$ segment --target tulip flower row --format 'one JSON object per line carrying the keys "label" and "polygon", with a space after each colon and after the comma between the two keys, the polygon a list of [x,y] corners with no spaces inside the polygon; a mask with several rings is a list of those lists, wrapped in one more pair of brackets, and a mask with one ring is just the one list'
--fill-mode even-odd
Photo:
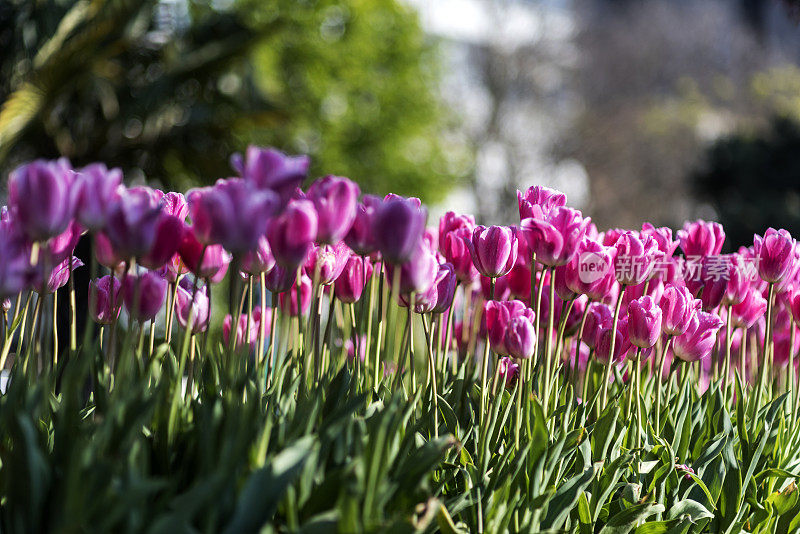
{"label": "tulip flower row", "polygon": [[[540,396],[546,413],[557,408],[558,390],[571,384],[585,401],[597,395],[599,409],[609,404],[611,391],[627,392],[629,407],[636,389],[652,381],[658,415],[663,388],[690,377],[701,389],[715,383],[731,396],[736,375],[753,386],[756,396],[786,388],[795,396],[796,321],[800,318],[800,248],[786,230],[769,229],[750,246],[722,255],[726,235],[719,223],[688,221],[673,240],[673,230],[645,223],[640,230],[613,229],[602,232],[578,210],[567,207],[564,194],[538,185],[518,194],[520,223],[512,226],[478,226],[471,216],[447,212],[435,229],[427,228],[427,211],[417,198],[363,196],[354,181],[328,175],[301,189],[310,162],[305,156],[288,156],[276,150],[252,147],[231,159],[238,176],[183,193],[122,185],[122,172],[99,163],[74,170],[66,160],[29,162],[11,173],[0,225],[0,298],[6,299],[6,326],[19,329],[17,354],[40,335],[44,300],[68,284],[73,327],[76,303],[71,273],[85,263],[73,253],[80,238],[88,233],[93,249],[88,307],[93,322],[106,327],[109,359],[124,341],[116,336],[121,308],[127,311],[128,328],[142,333],[149,321],[151,353],[162,309],[165,343],[171,343],[174,318],[183,330],[193,359],[199,333],[207,338],[212,316],[211,286],[228,278],[230,296],[223,323],[223,340],[233,354],[249,347],[265,365],[267,382],[276,358],[298,358],[313,380],[337,355],[336,347],[349,346],[365,382],[376,388],[388,371],[396,368],[394,387],[423,378],[435,382],[463,369],[481,374],[481,417],[500,382],[522,394]],[[427,374],[416,373],[415,329],[423,324]],[[18,319],[27,319],[32,299],[36,304],[27,332]],[[13,335],[6,335],[2,364],[13,343]],[[47,364],[40,341],[32,356]],[[69,350],[77,350],[77,334],[72,327]],[[52,360],[58,360],[58,346],[53,335]],[[328,304],[327,325],[322,331],[324,303]]]}

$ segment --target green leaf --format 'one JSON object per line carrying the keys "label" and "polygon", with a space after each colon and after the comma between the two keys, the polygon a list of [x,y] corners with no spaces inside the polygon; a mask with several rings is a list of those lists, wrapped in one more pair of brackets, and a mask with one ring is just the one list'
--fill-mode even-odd
{"label": "green leaf", "polygon": [[670,509],[668,515],[669,519],[680,519],[682,516],[687,515],[691,518],[693,522],[697,522],[702,519],[706,519],[714,517],[714,514],[710,512],[707,508],[700,503],[691,499],[685,499],[674,504]]}
{"label": "green leaf", "polygon": [[559,529],[567,518],[572,509],[575,505],[579,497],[594,477],[596,470],[600,468],[601,463],[598,463],[572,478],[559,487],[552,499],[548,502],[547,513],[542,522],[543,529]]}
{"label": "green leaf", "polygon": [[646,503],[642,503],[623,510],[611,517],[606,525],[601,529],[600,534],[626,534],[634,530],[636,524],[650,516],[665,510],[664,506],[660,504]]}

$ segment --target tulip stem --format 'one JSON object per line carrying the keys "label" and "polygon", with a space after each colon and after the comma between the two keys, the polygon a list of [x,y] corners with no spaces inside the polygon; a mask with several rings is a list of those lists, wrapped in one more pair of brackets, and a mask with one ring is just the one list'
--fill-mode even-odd
{"label": "tulip stem", "polygon": [[[448,310],[444,335],[445,334],[444,346],[442,350],[441,361],[442,359],[442,380],[444,381],[447,370],[448,358],[452,337],[454,310],[454,301]],[[456,375],[456,368],[455,363],[458,358],[458,348],[453,359],[453,375]],[[440,341],[437,337],[437,342],[441,342]]]}
{"label": "tulip stem", "polygon": [[[266,388],[270,387],[274,376],[275,360],[275,352],[279,349],[275,347],[279,342],[278,336],[276,336],[277,322],[279,311],[277,299],[275,294],[271,294],[271,307],[272,311],[271,316],[271,321],[269,335],[269,346],[266,358],[267,362],[266,379],[265,378]],[[264,304],[266,297],[262,296],[262,305]],[[265,276],[263,272],[261,276]],[[285,318],[282,322],[286,322]],[[266,342],[265,340],[262,344]]]}
{"label": "tulip stem", "polygon": [[70,344],[70,353],[73,354],[77,351],[77,329],[76,306],[76,298],[73,271],[73,257],[70,253],[69,258],[68,289],[69,295]]}
{"label": "tulip stem", "polygon": [[554,325],[555,301],[554,267],[550,267],[549,270],[549,300],[548,325],[545,334],[545,354],[543,406],[545,416],[549,416],[550,399],[552,383],[553,364],[552,343],[552,334]]}
{"label": "tulip stem", "polygon": [[[482,429],[485,416],[487,397],[488,370],[489,364],[490,344],[487,336],[484,342],[484,351],[481,370],[481,392],[480,421],[481,427]],[[496,279],[493,277],[490,278],[490,290],[489,301],[494,300],[494,296]]]}
{"label": "tulip stem", "polygon": [[[410,371],[412,397],[416,395],[416,383],[415,362],[413,316],[413,312],[415,305],[415,301],[416,293],[412,291],[409,296],[409,305],[407,309],[408,331],[408,336],[407,340],[408,344]],[[400,271],[398,267],[396,271]]]}
{"label": "tulip stem", "polygon": [[[246,342],[249,347],[250,339],[250,331],[252,323],[253,301],[253,276],[248,273],[247,280],[247,316],[245,332],[246,332]],[[256,362],[260,362],[260,354],[256,353]],[[245,359],[245,366],[249,359]]]}
{"label": "tulip stem", "polygon": [[774,283],[770,282],[768,286],[768,293],[766,317],[766,330],[764,342],[763,357],[756,392],[756,400],[754,405],[755,415],[760,407],[762,392],[766,379],[767,369],[769,366],[769,358],[771,351],[772,340],[773,318],[774,290]]}
{"label": "tulip stem", "polygon": [[57,368],[58,360],[58,355],[59,343],[57,327],[57,315],[58,307],[57,308],[58,299],[57,298],[58,290],[55,290],[52,295],[53,295],[52,304],[52,329],[53,339],[52,337],[53,345],[53,369]]}
{"label": "tulip stem", "polygon": [[[378,330],[376,339],[374,361],[374,390],[376,394],[381,380],[380,358],[382,351],[383,340],[382,336],[384,325],[386,318],[386,313],[384,305],[384,278],[385,276],[383,262],[380,262],[380,269],[374,269],[379,271],[378,298]],[[370,302],[374,299],[371,287]],[[368,328],[368,337],[372,329]],[[373,278],[375,273],[373,270]]]}
{"label": "tulip stem", "polygon": [[727,308],[726,323],[726,344],[725,359],[723,365],[723,382],[722,386],[723,404],[726,404],[729,390],[730,363],[731,357],[732,335],[733,331],[732,324],[732,305],[728,304]]}
{"label": "tulip stem", "polygon": [[436,364],[433,351],[433,338],[430,334],[427,321],[426,314],[421,314],[422,322],[426,337],[427,345],[427,350],[429,358],[429,364],[431,381],[434,417],[434,439],[438,439],[439,436],[438,431],[439,422],[438,407],[438,398],[436,372]]}
{"label": "tulip stem", "polygon": [[600,413],[607,407],[608,397],[608,385],[610,378],[612,365],[613,365],[615,346],[617,334],[617,328],[624,289],[623,287],[619,293],[615,307],[613,318],[611,335],[610,348],[605,368],[601,393]]}
{"label": "tulip stem", "polygon": [[654,379],[654,383],[656,392],[655,411],[655,429],[656,433],[660,433],[660,422],[662,398],[662,382],[665,363],[666,363],[666,356],[672,341],[672,336],[670,336],[665,343],[661,352],[661,356],[658,374]]}
{"label": "tulip stem", "polygon": [[580,350],[584,328],[589,311],[589,303],[588,301],[584,309],[576,336],[575,352],[574,357],[574,361],[569,370],[569,376],[565,378],[565,382],[574,382],[574,385],[577,386],[577,371],[579,366],[580,354]]}

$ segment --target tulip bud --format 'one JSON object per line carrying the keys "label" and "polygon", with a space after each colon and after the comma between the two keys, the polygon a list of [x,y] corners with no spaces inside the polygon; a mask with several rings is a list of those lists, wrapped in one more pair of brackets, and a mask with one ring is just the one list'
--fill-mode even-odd
{"label": "tulip bud", "polygon": [[[751,288],[741,303],[732,306],[732,318],[734,325],[748,329],[754,326],[758,320],[764,316],[767,308],[767,301],[757,289]],[[794,304],[792,308],[794,311]]]}
{"label": "tulip bud", "polygon": [[[40,292],[45,279],[46,279],[46,285],[45,290],[50,295],[68,283],[70,275],[70,259],[68,258],[56,265],[44,276],[43,270],[44,266],[41,262],[37,266],[35,275],[31,285],[35,291]],[[76,257],[71,257],[71,268],[73,270],[84,265],[82,261]]]}
{"label": "tulip bud", "polygon": [[716,342],[717,335],[723,324],[722,320],[717,316],[713,314],[699,311],[692,319],[688,328],[684,333],[674,338],[672,350],[676,357],[687,362],[693,362],[702,359],[710,354]]}
{"label": "tulip bud", "polygon": [[193,283],[186,278],[182,278],[176,289],[175,308],[175,314],[180,325],[184,328],[191,324],[192,332],[197,333],[205,331],[208,326],[209,320],[209,299],[207,286],[195,287]]}
{"label": "tulip bud", "polygon": [[122,303],[122,299],[120,294],[121,288],[121,282],[112,276],[108,275],[89,282],[89,313],[94,321],[100,324],[110,324],[118,318]]}
{"label": "tulip bud", "polygon": [[557,266],[566,264],[574,257],[584,237],[590,219],[584,219],[579,211],[563,207],[557,207],[552,210],[545,219],[531,218],[525,219],[521,222],[522,234],[531,252],[536,254],[536,260],[545,265],[552,266]]}
{"label": "tulip bud", "polygon": [[360,299],[365,288],[367,282],[372,275],[373,268],[371,262],[366,258],[351,254],[345,263],[344,269],[334,283],[334,289],[336,297],[343,302],[348,303],[354,303]]}
{"label": "tulip bud", "polygon": [[373,218],[382,201],[379,197],[372,195],[364,195],[361,202],[357,204],[353,222],[345,238],[345,243],[357,254],[361,256],[365,256],[374,252],[377,247],[372,231]]}
{"label": "tulip bud", "polygon": [[[271,320],[272,309],[268,308],[265,310],[266,314],[262,317],[260,308],[256,308],[251,311],[249,319],[247,313],[240,314],[235,335],[234,348],[242,347],[246,344],[251,348],[254,346],[258,338],[262,320],[269,324]],[[226,314],[223,323],[223,337],[226,347],[229,343],[233,320],[230,314]],[[248,321],[249,323],[249,332],[248,329]]]}
{"label": "tulip bud", "polygon": [[661,333],[662,321],[662,311],[651,296],[646,295],[631,302],[628,307],[628,335],[632,344],[640,348],[645,349],[649,348],[655,345]]}
{"label": "tulip bud", "polygon": [[66,230],[73,217],[77,195],[72,188],[73,176],[68,160],[62,158],[56,161],[36,160],[18,167],[9,175],[8,188],[8,205],[27,237],[34,241],[44,241]]}
{"label": "tulip bud", "polygon": [[518,379],[520,368],[519,364],[515,363],[513,359],[509,357],[501,357],[498,362],[498,372],[500,377],[503,378],[506,387],[514,387]]}
{"label": "tulip bud", "polygon": [[116,168],[109,170],[103,163],[95,163],[87,166],[78,171],[75,178],[75,187],[77,191],[76,214],[78,221],[93,232],[99,230],[106,226],[109,208],[115,203],[119,196],[119,187],[122,182],[122,171]]}
{"label": "tulip bud", "polygon": [[403,295],[408,295],[413,292],[420,293],[427,291],[433,284],[439,269],[439,265],[435,255],[426,246],[420,242],[408,261],[399,265],[389,264],[386,265],[387,278],[391,285],[394,281],[396,269],[399,269],[399,281],[398,294]]}
{"label": "tulip bud", "polygon": [[221,245],[211,245],[205,246],[198,241],[190,227],[185,226],[178,252],[181,259],[188,269],[199,278],[208,279],[215,283],[220,282],[226,274],[231,258]]}
{"label": "tulip bud", "polygon": [[611,326],[613,319],[613,315],[611,309],[606,305],[598,302],[594,302],[589,304],[587,315],[581,340],[591,348],[595,348],[598,337],[601,331]]}
{"label": "tulip bud", "polygon": [[292,288],[292,284],[296,281],[296,271],[290,271],[276,264],[270,271],[266,273],[265,282],[267,289],[273,293],[282,293]]}
{"label": "tulip bud", "polygon": [[634,232],[624,231],[618,238],[614,245],[616,250],[614,263],[615,275],[621,285],[638,285],[649,278],[659,253],[656,241],[650,236],[638,237]]}
{"label": "tulip bud", "polygon": [[[467,235],[471,235],[472,231],[475,227],[475,223],[474,218],[470,215],[458,215],[451,211],[449,211],[439,219],[438,240],[440,246],[444,246],[446,236],[451,233],[460,230],[465,230]],[[441,252],[446,255],[444,250],[442,247]]]}
{"label": "tulip bud", "polygon": [[473,230],[472,239],[468,243],[474,264],[480,274],[490,278],[496,278],[507,274],[516,263],[518,247],[516,231],[509,227],[493,226],[488,228],[483,226],[478,226]]}
{"label": "tulip bud", "polygon": [[257,275],[272,270],[276,264],[274,256],[273,256],[266,236],[261,236],[258,241],[256,249],[248,252],[242,257],[241,264],[242,271],[251,275]]}
{"label": "tulip bud", "polygon": [[408,262],[421,244],[427,218],[427,211],[412,200],[392,197],[383,202],[376,210],[372,225],[372,234],[386,264],[402,264]]}
{"label": "tulip bud", "polygon": [[438,272],[432,285],[428,290],[417,295],[415,301],[415,312],[420,314],[427,313],[441,313],[448,309],[452,303],[455,292],[457,281],[452,264],[445,263],[439,265]]}
{"label": "tulip bud", "polygon": [[126,309],[131,317],[141,322],[153,320],[160,310],[164,302],[168,285],[167,281],[150,270],[139,275],[128,274],[125,279],[123,289],[123,296]]}
{"label": "tulip bud", "polygon": [[440,249],[447,262],[451,263],[458,278],[458,280],[466,284],[472,284],[478,277],[478,272],[472,260],[469,244],[472,236],[472,229],[465,227],[461,227],[450,231],[440,237]]}
{"label": "tulip bud", "polygon": [[564,267],[564,282],[567,288],[576,294],[585,294],[591,300],[599,301],[607,296],[612,286],[616,284],[616,278],[614,272],[614,259],[616,250],[612,247],[607,247],[585,237],[578,246],[576,253],[570,261]]}
{"label": "tulip bud", "polygon": [[341,241],[349,231],[354,221],[356,214],[356,209],[360,192],[359,186],[347,178],[329,175],[312,183],[307,192],[307,198],[312,201],[318,215],[318,228],[316,242],[324,244],[333,244]]}
{"label": "tulip bud", "polygon": [[603,363],[608,362],[611,352],[611,347],[612,339],[614,339],[614,345],[613,356],[610,360],[615,363],[622,361],[625,355],[629,351],[631,345],[625,333],[627,329],[624,321],[620,320],[615,331],[612,324],[599,331],[597,337],[595,347],[597,359]]}
{"label": "tulip bud", "polygon": [[302,200],[291,200],[281,214],[270,223],[267,233],[268,240],[277,263],[290,270],[294,270],[298,266],[304,262],[317,234],[318,223],[317,214],[311,201]]}
{"label": "tulip bud", "polygon": [[759,235],[754,236],[754,252],[758,260],[758,271],[761,278],[768,283],[779,283],[790,273],[794,263],[794,255],[795,241],[785,229],[777,230],[769,227],[762,239]]}

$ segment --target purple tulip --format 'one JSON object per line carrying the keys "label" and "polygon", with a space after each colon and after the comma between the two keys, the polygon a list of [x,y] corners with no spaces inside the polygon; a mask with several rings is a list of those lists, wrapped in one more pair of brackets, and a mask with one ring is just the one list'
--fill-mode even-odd
{"label": "purple tulip", "polygon": [[678,231],[678,237],[681,248],[687,257],[704,257],[713,255],[717,255],[721,252],[725,239],[725,233],[721,225],[715,222],[707,222],[702,220],[698,220],[693,222],[685,222],[683,229]]}
{"label": "purple tulip", "polygon": [[12,229],[4,227],[0,229],[0,265],[0,298],[6,298],[16,295],[28,286],[31,278],[30,259],[30,254],[19,236],[14,233]]}
{"label": "purple tulip", "polygon": [[227,271],[231,258],[221,245],[204,245],[198,241],[190,227],[185,226],[178,252],[184,265],[199,278],[209,279],[216,284],[223,279]]}
{"label": "purple tulip", "polygon": [[419,243],[416,249],[412,254],[409,260],[399,265],[386,264],[387,279],[394,284],[395,269],[399,269],[399,280],[398,295],[409,295],[413,292],[418,293],[422,293],[428,290],[433,284],[439,269],[439,265],[434,253],[423,244]]}
{"label": "purple tulip", "polygon": [[[68,283],[70,275],[70,258],[67,258],[53,267],[49,268],[49,272],[45,277],[43,272],[44,266],[42,263],[38,263],[33,280],[31,284],[33,289],[38,292],[41,292],[42,286],[46,277],[46,282],[45,291],[50,295]],[[71,257],[71,266],[73,270],[84,265],[82,261],[76,257]]]}
{"label": "purple tulip", "polygon": [[445,233],[443,239],[440,235],[440,249],[447,262],[452,264],[459,281],[468,285],[474,282],[478,277],[478,272],[472,259],[472,255],[470,251],[470,243],[472,235],[472,229],[465,227],[461,227]]}
{"label": "purple tulip", "polygon": [[422,237],[424,233],[428,212],[413,200],[396,197],[392,197],[383,202],[376,210],[372,225],[372,234],[386,264],[398,265],[408,262],[421,244]]}
{"label": "purple tulip", "polygon": [[351,254],[345,263],[344,268],[334,283],[334,291],[337,298],[343,302],[348,303],[353,303],[358,301],[361,297],[367,282],[372,275],[373,269],[372,264],[368,258],[359,256],[355,254]]}
{"label": "purple tulip", "polygon": [[318,218],[312,202],[302,199],[289,201],[284,211],[269,224],[267,235],[272,251],[277,263],[290,270],[294,270],[304,262],[317,234]]}
{"label": "purple tulip", "polygon": [[161,213],[160,203],[145,189],[139,188],[123,191],[115,203],[110,207],[105,233],[116,255],[126,260],[144,255],[151,250],[156,234],[156,229]]}
{"label": "purple tulip", "polygon": [[628,307],[628,336],[632,344],[640,348],[645,349],[654,346],[661,334],[662,322],[662,311],[651,296],[646,295],[631,302]]}
{"label": "purple tulip", "polygon": [[612,247],[607,247],[591,239],[584,238],[578,247],[577,252],[569,263],[564,266],[565,270],[564,277],[566,286],[574,293],[585,294],[591,300],[600,301],[607,296],[616,282],[616,277],[614,271],[614,261],[616,249]]}
{"label": "purple tulip", "polygon": [[452,304],[456,288],[457,280],[452,264],[444,263],[439,265],[438,272],[433,284],[428,290],[417,295],[415,301],[415,312],[420,314],[429,313],[441,313],[448,309]]}
{"label": "purple tulip", "polygon": [[292,288],[292,284],[295,282],[297,273],[293,270],[288,270],[276,264],[270,271],[266,273],[265,282],[267,289],[273,293],[282,293]]}
{"label": "purple tulip", "polygon": [[314,281],[314,276],[318,276],[316,282],[321,285],[328,285],[333,283],[341,274],[351,254],[351,250],[341,241],[334,245],[312,245],[309,251],[304,267],[305,272]]}
{"label": "purple tulip", "polygon": [[345,243],[357,254],[361,256],[365,256],[372,253],[378,248],[372,233],[372,226],[374,217],[377,209],[382,203],[382,199],[373,195],[364,195],[361,201],[356,207],[354,220],[345,238]]}
{"label": "purple tulip", "polygon": [[536,254],[536,260],[547,266],[557,266],[566,264],[572,259],[584,237],[590,219],[584,219],[579,211],[564,207],[555,207],[544,219],[534,218],[523,219],[521,223],[522,233],[530,252]]}
{"label": "purple tulip", "polygon": [[256,249],[247,253],[242,257],[241,264],[241,270],[246,273],[252,275],[258,275],[262,273],[271,271],[274,267],[276,263],[267,239],[265,235],[259,238]]}
{"label": "purple tulip", "polygon": [[232,156],[233,167],[243,178],[261,189],[270,189],[279,195],[283,203],[287,202],[297,188],[301,185],[307,174],[310,163],[310,159],[306,156],[289,156],[273,148],[263,148],[250,145],[247,149],[244,161],[239,154]]}
{"label": "purple tulip", "polygon": [[164,266],[175,254],[180,246],[184,231],[185,224],[177,217],[162,212],[155,229],[155,239],[149,251],[139,258],[139,263],[146,268],[153,270],[157,270]]}
{"label": "purple tulip", "polygon": [[167,281],[154,272],[147,271],[139,275],[128,274],[125,279],[123,287],[123,296],[125,307],[131,317],[141,322],[153,320],[160,310],[164,302],[168,285]]}
{"label": "purple tulip", "polygon": [[683,334],[688,328],[699,309],[701,305],[700,301],[696,300],[689,290],[684,286],[670,283],[666,285],[660,301],[660,307],[663,313],[662,328],[663,333],[670,336],[677,336]]}
{"label": "purple tulip", "polygon": [[[286,313],[293,317],[298,316],[297,287],[296,281],[288,291],[279,294],[279,301],[281,309]],[[303,273],[300,278],[300,299],[302,314],[304,315],[308,313],[311,304],[312,282],[310,278]]]}
{"label": "purple tulip", "polygon": [[518,191],[517,192],[520,221],[528,218],[543,219],[554,209],[565,206],[567,200],[565,195],[558,191],[542,186],[530,186],[525,193]]}
{"label": "purple tulip", "polygon": [[498,370],[499,376],[503,378],[506,387],[514,387],[518,379],[520,368],[519,364],[515,363],[513,359],[509,357],[501,357],[498,362]]}
{"label": "purple tulip", "polygon": [[497,279],[498,282],[505,277],[507,285],[512,296],[518,299],[524,300],[529,302],[531,295],[531,270],[529,266],[520,261],[520,256],[518,256],[517,262],[510,272],[503,277]]}
{"label": "purple tulip", "polygon": [[614,265],[615,274],[619,283],[623,285],[637,285],[648,279],[653,270],[655,262],[660,255],[655,239],[648,235],[640,237],[633,232],[624,231],[617,239],[614,245],[616,251]]}
{"label": "purple tulip", "polygon": [[536,344],[536,331],[534,325],[528,317],[522,315],[520,316],[512,317],[507,326],[504,341],[505,347],[511,356],[517,359],[528,359],[533,356]]}
{"label": "purple tulip", "polygon": [[352,226],[355,218],[360,190],[357,184],[347,178],[329,175],[315,181],[309,188],[306,195],[313,203],[318,215],[318,228],[316,242],[323,244],[332,244],[342,241]]}
{"label": "purple tulip", "polygon": [[555,268],[554,273],[553,282],[555,285],[555,291],[557,296],[563,301],[569,301],[575,299],[578,295],[569,288],[566,283],[566,265],[562,265]]}
{"label": "purple tulip", "polygon": [[751,288],[745,296],[744,300],[738,304],[732,306],[732,321],[735,325],[748,329],[754,326],[758,320],[764,316],[767,308],[767,301],[757,289]]}
{"label": "purple tulip", "polygon": [[754,252],[757,259],[759,276],[768,283],[780,283],[790,272],[794,263],[794,257],[795,241],[786,229],[776,230],[770,227],[765,233],[762,239],[759,235],[754,236]]}
{"label": "purple tulip", "polygon": [[92,318],[96,323],[103,324],[110,324],[118,318],[122,303],[121,293],[121,282],[112,276],[108,275],[89,282],[89,312]]}
{"label": "purple tulip", "polygon": [[76,195],[73,185],[73,173],[67,160],[63,158],[55,161],[38,160],[22,165],[10,173],[8,184],[8,205],[20,226],[29,239],[43,242],[67,229],[74,216]]}
{"label": "purple tulip", "polygon": [[95,163],[87,166],[78,171],[75,178],[75,187],[77,191],[76,212],[76,217],[80,223],[90,230],[95,231],[102,229],[107,222],[109,208],[115,203],[119,196],[119,189],[122,182],[122,172],[119,168],[109,169],[102,163]]}
{"label": "purple tulip", "polygon": [[664,227],[656,228],[650,223],[645,222],[642,226],[642,230],[639,234],[641,237],[649,235],[656,241],[658,249],[661,253],[662,257],[668,258],[673,256],[680,242],[672,239],[673,236],[672,229],[668,227]]}
{"label": "purple tulip", "polygon": [[480,274],[490,278],[496,278],[507,274],[515,264],[517,258],[518,242],[515,230],[509,227],[494,226],[490,227],[478,226],[473,231],[472,238],[468,243],[474,264]]}
{"label": "purple tulip", "polygon": [[113,270],[117,269],[125,260],[125,258],[121,257],[114,249],[108,237],[103,232],[99,232],[93,235],[93,250],[96,258],[99,264]]}
{"label": "purple tulip", "polygon": [[699,311],[692,319],[688,328],[684,333],[674,338],[672,350],[675,356],[680,359],[687,362],[693,362],[701,359],[710,354],[716,342],[717,335],[723,324],[722,320],[717,316],[713,314]]}
{"label": "purple tulip", "polygon": [[175,302],[174,306],[177,319],[180,325],[185,328],[191,323],[192,332],[197,333],[205,331],[209,323],[209,302],[208,289],[205,285],[195,288],[193,283],[186,278],[182,278],[176,289]]}
{"label": "purple tulip", "polygon": [[187,196],[193,227],[199,241],[205,245],[220,244],[234,254],[242,254],[255,249],[261,236],[266,232],[269,219],[279,205],[278,195],[268,190],[260,190],[241,179],[217,180],[214,186],[190,191]]}

